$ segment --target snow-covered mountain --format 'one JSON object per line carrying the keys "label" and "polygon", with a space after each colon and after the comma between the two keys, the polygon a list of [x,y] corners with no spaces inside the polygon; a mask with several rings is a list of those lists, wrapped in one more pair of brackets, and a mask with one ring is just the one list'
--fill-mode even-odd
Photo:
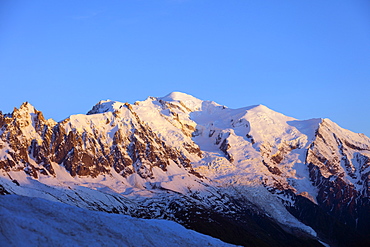
{"label": "snow-covered mountain", "polygon": [[370,237],[370,203],[369,199],[370,149],[370,139],[366,136],[343,129],[328,119],[297,120],[274,111],[262,105],[233,109],[208,101],[204,101],[183,93],[175,92],[161,98],[150,97],[146,100],[130,104],[107,100],[98,102],[86,115],[73,115],[59,123],[44,119],[43,114],[27,102],[10,114],[0,115],[0,193],[37,197],[60,202],[86,209],[116,213],[145,218],[167,219],[175,221],[189,228],[234,244],[249,246],[319,246],[328,244],[334,246],[366,246]]}

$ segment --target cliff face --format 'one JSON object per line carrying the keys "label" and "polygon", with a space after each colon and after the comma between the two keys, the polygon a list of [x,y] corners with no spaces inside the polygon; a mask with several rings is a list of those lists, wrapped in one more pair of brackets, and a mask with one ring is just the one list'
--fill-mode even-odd
{"label": "cliff face", "polygon": [[12,193],[55,200],[80,207],[147,218],[163,218],[176,221],[188,227],[232,243],[254,246],[320,245],[317,239],[333,245],[344,246],[367,244],[369,237],[369,208],[370,139],[363,135],[344,130],[328,119],[315,119],[300,121],[283,115],[260,105],[238,109],[230,109],[213,102],[203,101],[182,93],[174,93],[162,98],[150,97],[144,101],[131,104],[112,101],[101,101],[86,115],[73,115],[59,123],[44,118],[41,112],[27,102],[10,114],[0,115],[0,194]]}
{"label": "cliff face", "polygon": [[[152,131],[150,127],[145,125],[132,110],[131,106],[127,104],[118,112],[110,112],[97,117],[92,115],[80,116],[73,116],[59,123],[45,120],[41,112],[37,111],[30,104],[25,103],[19,109],[15,109],[12,114],[1,117],[2,129],[1,141],[9,148],[3,148],[6,157],[1,162],[1,168],[6,171],[15,170],[22,170],[37,179],[40,174],[52,176],[56,174],[52,167],[52,163],[63,165],[72,176],[89,176],[93,178],[101,174],[107,174],[112,169],[125,178],[131,174],[136,173],[143,178],[153,178],[153,167],[157,167],[165,172],[170,161],[174,162],[180,167],[188,167],[191,172],[190,161],[182,151],[167,145]],[[187,144],[188,149],[194,152],[191,145]],[[125,119],[120,118],[120,113]]]}
{"label": "cliff face", "polygon": [[369,188],[370,160],[370,147],[369,138],[361,134],[355,134],[341,128],[329,120],[325,120],[320,126],[317,131],[315,140],[311,145],[308,151],[306,161],[310,174],[310,179],[317,188],[318,192],[316,197],[319,206],[326,212],[356,231],[368,235],[370,224],[368,213],[370,212]]}

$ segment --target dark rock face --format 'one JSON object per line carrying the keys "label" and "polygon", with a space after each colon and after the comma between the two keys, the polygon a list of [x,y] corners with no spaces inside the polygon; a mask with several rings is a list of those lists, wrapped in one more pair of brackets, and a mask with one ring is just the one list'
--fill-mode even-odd
{"label": "dark rock face", "polygon": [[327,209],[313,203],[306,198],[299,195],[295,197],[295,202],[294,206],[288,206],[287,208],[289,211],[291,213],[304,223],[310,226],[315,229],[321,239],[322,239],[331,246],[365,246],[369,246],[370,241],[366,234],[361,233],[353,227],[348,225],[344,222],[340,220],[331,213],[327,211]]}
{"label": "dark rock face", "polygon": [[0,195],[3,195],[10,194],[1,184],[0,187]]}
{"label": "dark rock face", "polygon": [[[224,214],[200,207],[194,207],[189,208],[177,207],[181,210],[175,212],[176,219],[182,220],[184,225],[189,228],[197,231],[220,239],[226,242],[244,246],[282,246],[322,246],[320,243],[301,232],[288,232],[270,218],[258,212],[242,206],[235,210],[233,214]],[[184,215],[188,215],[186,219],[184,219]]]}

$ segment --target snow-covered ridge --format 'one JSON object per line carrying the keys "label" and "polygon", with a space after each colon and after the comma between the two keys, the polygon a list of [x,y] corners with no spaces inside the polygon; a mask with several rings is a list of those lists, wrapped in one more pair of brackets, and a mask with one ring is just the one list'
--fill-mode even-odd
{"label": "snow-covered ridge", "polygon": [[[151,101],[155,100],[164,101],[173,104],[177,105],[190,111],[199,111],[203,109],[205,105],[210,104],[220,106],[216,103],[211,101],[204,101],[187,94],[180,92],[173,92],[165,96],[156,98],[154,97],[148,97],[148,100],[135,102],[135,104],[139,104],[147,101]],[[108,112],[113,112],[121,109],[124,105],[128,105],[128,103],[124,103],[116,101],[108,100],[102,100],[95,105],[87,114],[94,114]]]}
{"label": "snow-covered ridge", "polygon": [[195,111],[203,109],[202,108],[203,101],[192,96],[184,93],[178,92],[173,92],[163,97],[157,98],[160,100],[166,101],[172,103],[179,103],[184,105],[189,109],[192,111]]}
{"label": "snow-covered ridge", "polygon": [[[289,210],[301,196],[314,205],[322,205],[328,201],[337,203],[338,193],[348,193],[340,196],[342,205],[349,205],[348,210],[354,209],[356,201],[348,198],[364,198],[369,194],[367,185],[370,172],[370,139],[363,135],[353,133],[326,119],[298,120],[274,111],[263,105],[258,105],[235,109],[228,108],[211,101],[201,100],[183,93],[174,92],[164,97],[152,97],[131,104],[108,100],[97,103],[88,114],[73,115],[57,124],[43,119],[41,112],[26,104],[12,114],[0,116],[0,185],[9,193],[54,199],[79,207],[110,212],[114,210],[124,214],[137,215],[144,214],[148,217],[168,218],[185,222],[192,223],[189,213],[181,214],[175,210],[196,208],[199,215],[209,212],[228,215],[244,212],[246,205],[250,205],[261,214],[265,214],[279,224],[316,238],[318,234],[313,226],[304,224],[300,218]],[[232,203],[233,200],[246,202],[244,204]],[[172,200],[182,202],[175,207]],[[331,196],[331,191],[336,191],[336,195]],[[347,189],[341,190],[343,183]],[[146,209],[137,205],[145,205]]]}
{"label": "snow-covered ridge", "polygon": [[86,114],[90,115],[91,114],[95,114],[107,112],[113,112],[118,110],[124,106],[124,103],[119,102],[117,101],[107,100],[103,100],[99,102]]}

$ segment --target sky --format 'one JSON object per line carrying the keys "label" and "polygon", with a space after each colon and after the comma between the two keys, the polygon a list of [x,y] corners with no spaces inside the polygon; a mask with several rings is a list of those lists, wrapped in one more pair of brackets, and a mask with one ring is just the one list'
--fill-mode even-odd
{"label": "sky", "polygon": [[203,100],[211,100],[231,108],[262,104],[274,110],[298,119],[329,118],[344,128],[370,136],[370,2],[366,0],[260,0],[110,0],[106,1],[90,0],[48,0],[0,0],[0,110],[4,113],[9,113],[27,100],[47,117],[59,121],[73,114],[83,114],[90,110],[98,101],[108,99],[131,103],[144,100],[149,96],[162,97],[174,91],[187,93]]}

